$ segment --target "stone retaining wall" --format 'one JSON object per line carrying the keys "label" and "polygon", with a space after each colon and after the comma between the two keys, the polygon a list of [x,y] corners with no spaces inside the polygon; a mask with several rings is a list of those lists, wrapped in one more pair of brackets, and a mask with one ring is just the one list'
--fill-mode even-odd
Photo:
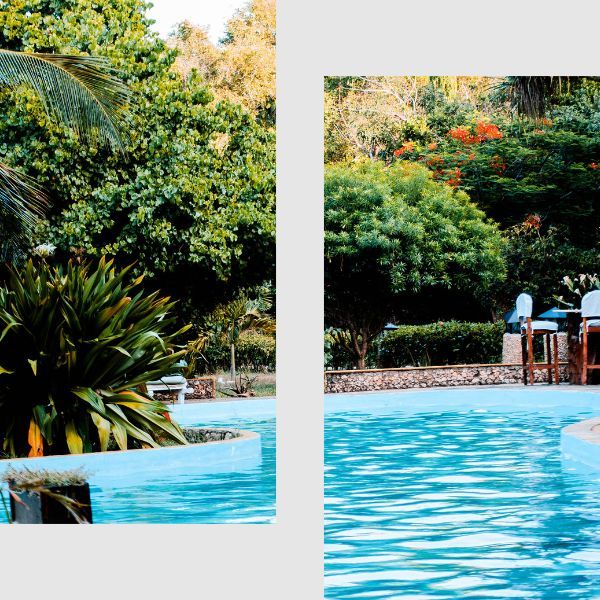
{"label": "stone retaining wall", "polygon": [[[503,337],[502,360],[503,364],[518,364],[522,361],[521,339],[521,335],[517,334],[505,333]],[[557,334],[559,362],[568,361],[568,350],[567,335],[564,331]],[[544,357],[546,353],[546,349],[544,344]]]}
{"label": "stone retaining wall", "polygon": [[[204,377],[200,378],[187,379],[187,387],[188,391],[185,396],[185,401],[211,399],[216,398],[216,382],[214,377]],[[172,404],[177,402],[177,391],[162,391],[160,392],[156,391],[153,396],[155,399]]]}
{"label": "stone retaining wall", "polygon": [[221,441],[233,439],[240,437],[239,431],[231,429],[215,428],[211,429],[192,427],[184,427],[183,432],[185,437],[188,442],[193,444],[200,443],[204,443],[216,441]]}
{"label": "stone retaining wall", "polygon": [[186,393],[186,401],[190,400],[209,399],[216,398],[216,381],[214,377],[203,377],[199,378],[188,379],[188,389],[193,391]]}
{"label": "stone retaining wall", "polygon": [[[399,389],[477,385],[512,384],[522,383],[522,368],[520,364],[455,365],[449,366],[367,370],[341,371],[325,371],[325,393],[333,393],[354,392]],[[547,371],[538,370],[534,372],[536,382],[547,382]],[[561,381],[568,381],[568,370],[566,364],[560,364]]]}

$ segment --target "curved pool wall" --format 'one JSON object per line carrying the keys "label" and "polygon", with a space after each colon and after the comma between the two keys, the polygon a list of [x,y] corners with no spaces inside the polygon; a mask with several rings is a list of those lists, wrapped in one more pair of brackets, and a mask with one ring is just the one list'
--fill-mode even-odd
{"label": "curved pool wall", "polygon": [[200,423],[206,424],[215,423],[221,423],[230,420],[234,421],[248,419],[248,420],[267,419],[275,417],[276,407],[276,398],[259,398],[261,399],[226,401],[200,402],[181,405],[177,404],[170,406],[173,419],[182,426],[196,425]]}
{"label": "curved pool wall", "polygon": [[[120,482],[126,481],[128,485],[139,484],[168,472],[170,476],[184,474],[193,466],[194,472],[200,474],[223,473],[248,470],[261,464],[261,436],[251,431],[239,430],[242,435],[232,439],[185,446],[172,446],[154,449],[134,450],[0,460],[0,475],[10,466],[17,468],[63,470],[82,468],[89,473],[90,485],[117,487]],[[273,417],[275,410],[275,400],[255,400],[175,405],[171,412],[173,419],[183,426],[211,423]]]}
{"label": "curved pool wall", "polygon": [[600,472],[600,417],[595,417],[565,427],[561,432],[561,450],[565,459],[578,462]]}
{"label": "curved pool wall", "polygon": [[395,390],[383,392],[363,392],[325,395],[325,414],[348,411],[385,413],[396,411],[399,407],[404,412],[425,412],[441,408],[452,409],[492,408],[499,411],[511,411],[515,409],[551,409],[555,412],[572,412],[573,407],[590,408],[597,408],[600,416],[600,391],[576,389],[569,387],[560,388],[540,387],[508,386],[504,388],[495,387],[465,388],[440,388],[417,390]]}

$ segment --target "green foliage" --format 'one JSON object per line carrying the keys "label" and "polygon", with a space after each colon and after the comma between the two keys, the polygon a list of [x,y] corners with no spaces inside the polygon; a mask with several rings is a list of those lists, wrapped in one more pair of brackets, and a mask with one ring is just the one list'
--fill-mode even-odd
{"label": "green foliage", "polygon": [[[239,338],[236,344],[236,368],[241,371],[264,372],[274,372],[276,367],[276,340],[274,336],[251,330],[240,334]],[[195,372],[201,372],[212,373],[230,370],[230,345],[214,338],[202,352],[202,359],[196,361]]]}
{"label": "green foliage", "polygon": [[568,276],[564,276],[561,283],[562,293],[555,298],[560,304],[569,308],[581,308],[581,302],[583,297],[589,292],[600,289],[600,279],[597,274],[589,275],[591,274],[582,273],[572,278]]}
{"label": "green foliage", "polygon": [[12,456],[90,452],[107,449],[111,437],[122,450],[131,447],[157,447],[162,439],[185,443],[181,430],[167,418],[165,406],[136,389],[171,372],[173,365],[184,352],[175,352],[174,339],[185,330],[173,331],[173,303],[155,293],[145,294],[139,287],[141,276],[132,282],[129,278],[129,267],[119,271],[102,258],[97,266],[70,261],[65,268],[31,261],[21,270],[11,270],[7,283],[0,288],[0,440],[2,450]]}
{"label": "green foliage", "polygon": [[242,370],[259,371],[267,370],[274,371],[276,364],[276,341],[274,336],[250,330],[241,334],[236,347],[237,357],[238,364]]}
{"label": "green foliage", "polygon": [[553,226],[546,229],[533,227],[526,224],[513,227],[507,231],[507,242],[504,252],[505,259],[510,271],[510,275],[503,284],[496,289],[495,294],[499,306],[505,311],[513,308],[516,297],[522,292],[527,292],[533,297],[537,308],[541,312],[557,304],[557,295],[561,290],[561,282],[565,274],[572,277],[585,272],[593,273],[597,270],[600,258],[600,252],[596,249],[581,248],[558,228]]}
{"label": "green foliage", "polygon": [[213,95],[197,75],[185,81],[171,70],[176,55],[150,30],[143,0],[76,0],[58,3],[54,0],[11,0],[10,6],[0,2],[0,47],[17,50],[89,54],[106,58],[136,95],[136,107],[128,124],[131,134],[125,144],[125,156],[116,156],[95,144],[81,144],[73,134],[57,123],[49,123],[42,106],[32,94],[0,91],[0,154],[10,165],[18,165],[49,190],[54,208],[39,239],[55,243],[62,255],[71,254],[71,247],[91,256],[114,255],[124,261],[137,260],[136,271],[151,275],[156,286],[186,300],[184,307],[213,308],[219,294],[272,277],[275,233],[275,158],[274,133],[258,124],[250,114],[227,101],[213,102]]}
{"label": "green foliage", "polygon": [[[265,284],[253,290],[242,291],[229,303],[218,305],[204,320],[197,338],[188,345],[191,363],[198,365],[198,354],[202,354],[208,368],[213,372],[224,364],[227,355],[232,379],[234,379],[238,360],[238,347],[241,342],[248,354],[243,355],[243,359],[255,364],[262,360],[267,361],[260,364],[264,367],[269,367],[274,361],[274,337],[272,349],[264,341],[261,349],[259,340],[246,339],[245,345],[242,336],[252,333],[261,334],[266,337],[272,337],[276,327],[275,320],[270,313],[272,306],[271,287]],[[247,367],[248,363],[241,363]]]}
{"label": "green foliage", "polygon": [[464,310],[489,303],[489,292],[506,274],[502,255],[503,241],[499,231],[469,200],[466,194],[434,181],[426,168],[399,162],[389,167],[380,162],[358,164],[329,166],[325,175],[325,269],[326,325],[349,331],[353,350],[359,360],[366,355],[369,343],[391,317],[416,319],[437,310],[441,316],[459,303]]}
{"label": "green foliage", "polygon": [[502,321],[494,323],[474,323],[450,321],[423,325],[402,325],[398,329],[383,335],[378,344],[378,359],[380,368],[414,366],[497,363],[501,361],[503,335],[506,327]]}
{"label": "green foliage", "polygon": [[[73,56],[54,54],[17,52],[0,48],[0,77],[3,87],[17,94],[25,90],[36,93],[37,97],[48,117],[56,118],[84,143],[91,139],[122,150],[120,131],[129,99],[129,90],[125,84],[106,71],[107,61],[92,56]],[[31,240],[31,236],[47,202],[46,195],[32,179],[0,162],[0,217],[2,224],[0,235],[0,249],[4,257],[14,261],[21,257]]]}
{"label": "green foliage", "polygon": [[[355,361],[353,355],[350,334],[344,330],[330,327],[325,330],[324,337],[324,365],[326,369],[342,369],[340,370],[350,369]],[[369,367],[372,365],[364,365]]]}
{"label": "green foliage", "polygon": [[[580,131],[578,120],[585,117],[581,116],[561,125],[550,120],[545,124],[514,120],[495,119],[502,138],[466,144],[447,135],[434,150],[415,151],[401,156],[425,163],[440,180],[450,181],[469,192],[470,198],[503,226],[509,226],[522,222],[531,213],[539,214],[547,226],[552,224],[564,226],[572,236],[576,230],[581,243],[594,242],[600,221],[600,214],[596,209],[600,172],[595,162],[600,154],[600,139],[595,131]],[[468,122],[464,127],[472,131],[477,125]]]}

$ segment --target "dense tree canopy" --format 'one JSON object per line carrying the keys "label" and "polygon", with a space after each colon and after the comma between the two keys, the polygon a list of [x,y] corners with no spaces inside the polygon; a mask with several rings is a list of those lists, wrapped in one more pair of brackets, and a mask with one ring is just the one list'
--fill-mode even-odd
{"label": "dense tree canopy", "polygon": [[426,318],[442,318],[457,312],[468,313],[481,312],[481,307],[489,304],[488,292],[506,275],[502,253],[503,243],[499,230],[469,200],[466,194],[434,180],[423,166],[399,163],[388,166],[380,161],[327,166],[325,178],[325,269],[326,325],[348,330],[359,367],[363,364],[370,340],[380,332],[386,321],[392,318],[418,320]]}
{"label": "dense tree canopy", "polygon": [[175,65],[176,70],[186,78],[193,70],[197,70],[219,97],[243,106],[263,122],[271,126],[275,125],[275,79],[276,11],[275,0],[250,0],[247,6],[235,14],[229,21],[224,39],[216,46],[209,40],[206,29],[184,22],[169,41],[179,52]]}
{"label": "dense tree canopy", "polygon": [[[386,77],[360,76],[327,78],[325,86],[325,159],[329,164],[368,159],[385,164],[420,164],[430,172],[434,180],[448,187],[465,192],[473,203],[500,226],[507,241],[502,252],[510,277],[490,290],[491,304],[496,316],[513,306],[515,296],[524,289],[533,294],[540,309],[552,307],[563,276],[596,271],[600,257],[600,84],[595,77],[560,78],[526,77],[487,78],[483,77]],[[430,321],[436,318],[435,311],[430,314]]]}
{"label": "dense tree canopy", "polygon": [[172,68],[176,55],[150,29],[144,0],[11,0],[10,5],[0,1],[0,46],[8,49],[105,56],[133,91],[135,100],[124,155],[118,156],[93,143],[84,144],[58,123],[49,123],[37,98],[26,91],[0,91],[0,158],[36,178],[50,192],[52,208],[47,225],[40,235],[40,241],[52,241],[64,255],[74,251],[90,255],[114,254],[124,262],[136,259],[138,268],[153,276],[156,284],[207,307],[217,301],[217,292],[273,278],[275,185],[274,133],[261,125],[244,108],[225,100],[218,100],[197,74],[184,81]]}

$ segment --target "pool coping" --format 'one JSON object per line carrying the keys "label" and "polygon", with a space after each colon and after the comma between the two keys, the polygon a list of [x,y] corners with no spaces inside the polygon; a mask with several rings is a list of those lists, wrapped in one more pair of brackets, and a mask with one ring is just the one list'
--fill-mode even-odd
{"label": "pool coping", "polygon": [[118,487],[119,482],[126,478],[128,484],[135,479],[150,479],[167,470],[171,473],[179,471],[183,472],[192,465],[205,473],[223,473],[255,466],[260,463],[262,455],[261,436],[255,432],[233,428],[220,428],[241,434],[234,438],[182,445],[167,446],[156,448],[121,450],[88,453],[0,459],[0,477],[10,467],[18,469],[52,469],[65,470],[81,468],[89,474],[90,485],[106,485]]}
{"label": "pool coping", "polygon": [[566,427],[561,430],[561,451],[564,458],[581,463],[596,470],[600,470],[600,416],[598,416],[575,423]]}

